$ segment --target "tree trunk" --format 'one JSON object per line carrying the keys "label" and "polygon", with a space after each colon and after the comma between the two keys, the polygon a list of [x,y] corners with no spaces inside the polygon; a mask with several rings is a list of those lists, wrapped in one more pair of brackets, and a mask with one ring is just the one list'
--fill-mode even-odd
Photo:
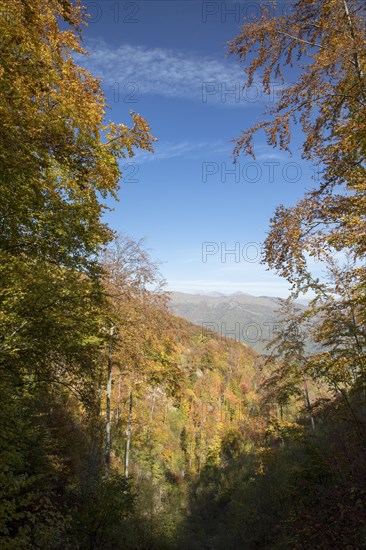
{"label": "tree trunk", "polygon": [[112,379],[112,340],[114,329],[114,325],[110,329],[110,338],[108,356],[107,388],[106,403],[106,451],[105,455],[106,477],[109,477],[110,468],[111,452],[111,401]]}
{"label": "tree trunk", "polygon": [[315,431],[315,421],[311,411],[311,404],[308,389],[307,381],[305,375],[303,379],[304,383],[304,389],[305,393],[306,405],[308,409],[311,421],[311,423],[313,431]]}
{"label": "tree trunk", "polygon": [[146,444],[149,442],[151,434],[151,430],[154,412],[156,400],[156,387],[154,387],[153,392],[152,402],[150,410],[149,418],[149,422],[147,431],[146,440]]}
{"label": "tree trunk", "polygon": [[354,59],[354,63],[353,63],[355,67],[364,92],[364,73],[360,62],[358,53],[356,47],[356,39],[353,22],[351,16],[349,9],[347,0],[343,0],[343,4],[346,17],[352,39],[354,46],[354,51],[353,55]]}
{"label": "tree trunk", "polygon": [[133,391],[132,387],[131,387],[129,395],[129,409],[128,424],[126,432],[127,437],[126,441],[125,462],[125,477],[127,480],[129,473],[129,466],[130,452],[131,442],[132,422],[133,400]]}
{"label": "tree trunk", "polygon": [[118,396],[117,401],[116,416],[116,420],[117,424],[118,424],[120,416],[120,407],[121,389],[121,376],[119,376],[118,387]]}

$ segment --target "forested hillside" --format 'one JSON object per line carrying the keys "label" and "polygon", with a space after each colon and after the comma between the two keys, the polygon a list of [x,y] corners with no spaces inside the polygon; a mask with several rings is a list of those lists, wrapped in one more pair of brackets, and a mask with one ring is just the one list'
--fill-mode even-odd
{"label": "forested hillside", "polygon": [[[278,98],[263,120],[237,138],[234,155],[253,154],[256,131],[265,131],[269,144],[288,152],[293,125],[300,123],[303,133],[302,156],[318,164],[320,179],[294,206],[279,205],[271,221],[263,261],[292,284],[292,295],[283,301],[264,357],[244,344],[171,315],[159,268],[142,242],[116,232],[106,224],[105,215],[123,180],[120,160],[132,158],[137,151],[153,154],[154,138],[144,117],[131,111],[131,126],[107,120],[108,108],[98,79],[76,64],[76,57],[85,53],[81,45],[85,8],[72,0],[3,0],[0,15],[0,117],[0,223],[0,368],[1,372],[0,545],[4,550],[69,550],[344,549],[366,549],[366,347],[365,195],[366,185],[365,4],[354,0],[298,0],[284,16],[271,18],[265,7],[259,20],[245,23],[230,49],[245,66],[248,86],[258,77],[267,91],[274,77],[283,81]],[[313,275],[310,259],[314,257],[326,266],[323,278]],[[306,308],[296,306],[296,298],[310,290],[313,298]],[[285,77],[296,63],[297,81],[289,85]],[[309,353],[309,340],[320,346]]]}
{"label": "forested hillside", "polygon": [[205,328],[210,328],[224,337],[230,337],[238,341],[242,341],[260,353],[265,353],[265,347],[273,336],[273,332],[277,319],[277,314],[281,301],[277,298],[272,298],[263,296],[257,297],[245,294],[230,296],[207,296],[195,294],[172,292],[170,296],[170,307],[173,313]]}

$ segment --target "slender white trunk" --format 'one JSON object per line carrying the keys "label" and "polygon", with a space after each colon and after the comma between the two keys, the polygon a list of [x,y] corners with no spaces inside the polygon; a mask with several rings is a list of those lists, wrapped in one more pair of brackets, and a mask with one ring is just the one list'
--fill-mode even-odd
{"label": "slender white trunk", "polygon": [[119,422],[120,408],[121,389],[121,376],[119,376],[118,387],[118,395],[117,402],[116,415],[116,419],[117,423]]}
{"label": "slender white trunk", "polygon": [[345,14],[354,46],[354,51],[353,55],[354,59],[353,63],[357,71],[358,76],[360,81],[364,92],[364,73],[362,67],[360,63],[359,56],[357,50],[356,37],[353,23],[349,9],[347,0],[343,0],[343,3]]}
{"label": "slender white trunk", "polygon": [[111,456],[111,402],[112,380],[112,341],[114,330],[114,325],[110,329],[110,338],[108,356],[107,386],[106,399],[106,450],[105,455],[106,477],[109,477]]}
{"label": "slender white trunk", "polygon": [[146,443],[148,443],[150,439],[152,423],[154,412],[155,405],[156,401],[156,387],[154,387],[153,392],[152,402],[150,410],[149,418],[148,431],[147,429]]}
{"label": "slender white trunk", "polygon": [[133,391],[132,387],[131,387],[129,395],[129,407],[128,424],[126,432],[127,437],[126,441],[125,462],[125,478],[128,478],[129,474],[129,468],[130,452],[131,442],[132,422],[133,400]]}
{"label": "slender white trunk", "polygon": [[99,375],[97,391],[97,416],[99,416],[101,412],[102,391],[103,373],[104,353],[105,352],[101,352],[100,357]]}

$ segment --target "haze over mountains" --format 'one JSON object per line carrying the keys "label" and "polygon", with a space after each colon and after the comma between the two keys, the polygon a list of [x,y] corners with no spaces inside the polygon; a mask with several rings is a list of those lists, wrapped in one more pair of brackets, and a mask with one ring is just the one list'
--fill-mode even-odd
{"label": "haze over mountains", "polygon": [[240,292],[228,295],[217,292],[212,292],[205,294],[191,294],[179,292],[170,292],[171,299],[170,308],[173,313],[207,329],[215,330],[224,337],[230,337],[245,343],[260,353],[265,352],[265,346],[272,337],[278,309],[280,305],[280,298],[263,296],[258,297]]}

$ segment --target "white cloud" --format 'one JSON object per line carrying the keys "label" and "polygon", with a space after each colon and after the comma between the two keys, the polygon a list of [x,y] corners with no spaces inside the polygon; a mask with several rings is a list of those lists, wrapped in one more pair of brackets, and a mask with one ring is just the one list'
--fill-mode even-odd
{"label": "white cloud", "polygon": [[161,142],[154,145],[154,154],[144,151],[137,151],[132,160],[140,164],[153,161],[182,157],[198,158],[201,159],[203,151],[207,155],[215,155],[227,153],[228,157],[231,153],[230,144],[223,141],[215,141],[211,142],[203,141],[198,142],[185,140],[187,141],[175,142]]}
{"label": "white cloud", "polygon": [[264,153],[262,154],[256,155],[256,160],[261,161],[268,161],[273,160],[282,161],[286,160],[287,157],[283,154],[279,153]]}
{"label": "white cloud", "polygon": [[125,44],[115,47],[101,41],[90,41],[87,45],[91,55],[87,57],[78,55],[76,60],[93,73],[100,77],[106,85],[113,86],[122,97],[121,101],[128,96],[138,100],[139,95],[148,94],[154,94],[166,97],[190,99],[209,104],[235,106],[250,106],[259,101],[266,102],[267,98],[259,84],[254,84],[251,90],[243,92],[242,87],[245,81],[245,75],[239,65],[227,59],[218,60],[205,56],[201,56],[191,53],[184,53],[168,49],[158,48],[150,48]]}
{"label": "white cloud", "polygon": [[[137,150],[131,162],[142,164],[154,161],[165,160],[173,158],[184,157],[194,159],[202,159],[203,152],[207,160],[213,157],[220,155],[226,158],[227,168],[231,167],[232,163],[232,144],[228,141],[221,140],[211,141],[205,141],[183,140],[185,141],[172,142],[160,141],[154,144],[154,154],[146,151]],[[282,162],[285,157],[283,155],[269,152],[270,147],[258,145],[257,149],[264,152],[259,154],[256,158],[256,162],[265,161],[271,161],[274,159]],[[126,163],[125,159],[121,162]]]}

